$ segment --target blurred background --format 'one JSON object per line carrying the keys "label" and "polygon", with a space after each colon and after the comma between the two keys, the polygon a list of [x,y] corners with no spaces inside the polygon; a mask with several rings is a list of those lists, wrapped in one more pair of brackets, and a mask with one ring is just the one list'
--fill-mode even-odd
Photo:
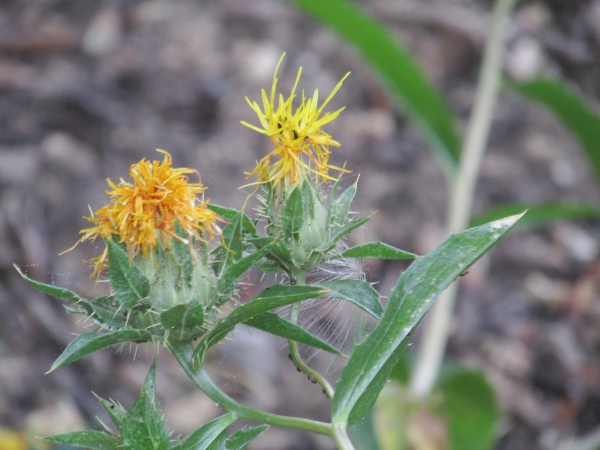
{"label": "blurred background", "polygon": [[[103,417],[95,395],[120,401],[127,409],[136,398],[157,348],[106,350],[50,374],[44,374],[74,335],[91,327],[82,317],[68,315],[60,302],[37,293],[19,278],[13,263],[37,280],[55,283],[91,297],[96,289],[85,261],[96,255],[100,247],[84,244],[61,256],[57,254],[72,246],[87,223],[82,217],[108,202],[106,179],[128,178],[129,166],[142,158],[161,159],[156,147],[172,152],[175,167],[198,168],[213,203],[240,209],[251,189],[238,190],[257,160],[270,148],[265,138],[238,123],[258,121],[243,97],[260,100],[260,90],[270,88],[273,71],[283,52],[287,54],[279,76],[282,92],[289,92],[299,67],[304,67],[300,87],[326,95],[346,72],[353,72],[333,100],[330,109],[347,108],[327,130],[343,145],[333,153],[331,162],[354,171],[342,181],[348,185],[360,175],[355,211],[365,215],[377,211],[356,239],[379,239],[412,252],[425,253],[443,240],[448,191],[441,167],[418,130],[396,106],[384,86],[348,44],[283,0],[87,0],[3,0],[0,6],[0,449],[8,448],[9,433],[20,432],[34,446],[45,447],[33,437],[99,426],[96,416]],[[496,449],[550,449],[563,437],[600,435],[600,271],[598,222],[563,222],[511,233],[463,278],[448,358],[484,371],[495,389],[503,414]],[[583,202],[599,205],[600,193],[594,174],[577,142],[549,112],[509,92],[501,93],[475,198],[475,214],[500,203]],[[440,90],[463,130],[471,110],[492,1],[362,0],[356,3],[382,22],[410,52]],[[511,17],[504,73],[519,80],[546,74],[569,81],[595,107],[600,95],[600,1],[551,0],[522,2]],[[282,343],[256,331],[240,329],[210,355],[211,371],[221,386],[241,401],[274,412],[326,419],[329,406],[321,391],[295,370]],[[158,394],[169,425],[176,435],[189,433],[220,410],[190,383],[164,350],[158,352]],[[330,439],[288,430],[269,429],[250,449],[334,449]],[[406,263],[364,263],[368,279],[386,296]],[[331,330],[348,320],[347,313],[332,317]]]}

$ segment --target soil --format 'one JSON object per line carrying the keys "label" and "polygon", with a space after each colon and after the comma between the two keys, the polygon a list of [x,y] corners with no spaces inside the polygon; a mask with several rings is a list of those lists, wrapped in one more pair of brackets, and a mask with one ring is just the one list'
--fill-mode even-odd
{"label": "soil", "polygon": [[[119,1],[9,0],[0,3],[0,310],[0,429],[20,431],[30,438],[98,426],[96,416],[103,416],[94,393],[130,407],[157,352],[154,346],[101,352],[48,375],[44,374],[75,334],[91,329],[90,323],[67,313],[60,302],[35,292],[19,278],[13,263],[37,280],[55,283],[91,297],[99,292],[86,263],[100,248],[87,243],[59,256],[76,242],[86,214],[106,203],[106,179],[128,178],[129,166],[142,158],[161,159],[155,148],[169,150],[176,166],[198,168],[212,203],[241,208],[251,189],[237,189],[247,182],[244,175],[269,148],[265,139],[239,122],[258,122],[244,97],[259,101],[261,89],[269,89],[275,65],[284,51],[286,55],[279,77],[283,92],[290,88],[300,65],[303,69],[300,87],[326,95],[349,70],[351,74],[331,103],[330,110],[347,107],[328,131],[343,144],[332,156],[332,163],[353,170],[342,182],[348,185],[361,175],[355,208],[358,214],[377,212],[355,239],[380,240],[422,254],[443,240],[448,191],[441,166],[416,128],[352,47],[284,1],[188,0]],[[588,438],[600,446],[600,230],[596,221],[562,222],[512,233],[462,278],[449,359],[484,371],[494,387],[503,413],[496,450],[573,448]],[[578,143],[549,112],[507,91],[500,96],[475,199],[474,216],[503,203],[600,202],[599,184]],[[467,127],[492,3],[471,0],[421,1],[362,0],[359,5],[382,21],[414,55],[455,113],[460,131]],[[596,108],[600,91],[600,1],[549,0],[521,2],[511,18],[504,70],[511,77],[555,76],[569,82]],[[295,371],[281,343],[259,332],[240,329],[210,356],[210,370],[219,384],[242,402],[280,413],[327,419],[328,402],[320,390]],[[195,389],[164,350],[158,353],[158,392],[168,423],[177,436],[220,414],[218,407]],[[249,449],[333,449],[330,439],[288,430],[270,429]],[[365,262],[368,277],[386,296],[407,264]],[[345,323],[347,314],[333,319]],[[417,348],[420,328],[413,339]]]}

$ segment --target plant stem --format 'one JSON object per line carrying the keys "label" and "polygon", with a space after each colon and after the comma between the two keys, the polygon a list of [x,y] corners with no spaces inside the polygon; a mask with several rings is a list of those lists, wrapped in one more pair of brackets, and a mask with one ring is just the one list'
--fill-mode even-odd
{"label": "plant stem", "polygon": [[[499,89],[507,23],[515,0],[496,0],[492,19],[491,30],[486,43],[483,59],[480,82],[477,89],[476,100],[471,116],[463,150],[461,156],[459,170],[454,180],[446,226],[449,234],[459,231],[467,227],[469,223],[475,185],[488,137]],[[454,282],[438,299],[431,311],[424,333],[410,385],[410,392],[417,397],[423,397],[429,394],[437,378],[446,348],[458,285]]]}
{"label": "plant stem", "polygon": [[[234,413],[241,419],[287,428],[301,429],[321,434],[330,436],[335,440],[334,436],[335,431],[331,424],[311,420],[302,418],[283,416],[255,409],[238,403],[221,390],[214,382],[203,367],[199,368],[194,367],[192,360],[193,356],[193,347],[187,343],[176,343],[169,346],[170,350],[186,373],[195,384],[199,388],[222,408],[227,411]],[[353,447],[339,447],[342,449],[350,449]]]}
{"label": "plant stem", "polygon": [[[313,369],[304,362],[298,350],[297,342],[289,340],[288,342],[290,351],[290,355],[297,368],[308,376],[309,380],[314,380],[322,387],[325,394],[329,399],[333,399],[334,392],[333,388],[325,378],[320,373]],[[301,305],[301,301],[291,305],[289,318],[290,322],[296,324],[298,321]],[[305,273],[303,272],[293,274],[297,284],[305,284]]]}
{"label": "plant stem", "polygon": [[355,448],[350,439],[348,435],[346,427],[333,427],[332,430],[331,436],[337,446],[339,450],[354,450]]}

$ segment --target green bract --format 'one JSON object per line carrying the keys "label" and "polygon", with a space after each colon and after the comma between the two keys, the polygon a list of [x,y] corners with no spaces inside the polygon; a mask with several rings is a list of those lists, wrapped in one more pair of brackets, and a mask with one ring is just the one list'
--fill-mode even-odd
{"label": "green bract", "polygon": [[337,183],[327,189],[328,198],[325,197],[323,185],[318,185],[315,180],[308,177],[298,185],[287,186],[264,184],[261,191],[262,213],[266,222],[266,231],[268,238],[260,238],[250,241],[260,248],[267,243],[273,244],[266,257],[270,264],[289,274],[299,271],[308,271],[323,262],[334,250],[342,237],[366,222],[370,218],[351,219],[350,206],[356,192],[356,184],[351,186],[336,196]]}

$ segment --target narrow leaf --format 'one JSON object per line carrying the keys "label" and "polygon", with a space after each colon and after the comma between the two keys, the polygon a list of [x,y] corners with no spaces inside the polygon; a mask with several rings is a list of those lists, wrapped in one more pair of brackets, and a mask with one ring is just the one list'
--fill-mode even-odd
{"label": "narrow leaf", "polygon": [[333,425],[340,426],[348,424],[353,410],[371,384],[380,381],[378,377],[382,370],[391,370],[399,357],[399,348],[407,336],[420,320],[441,292],[455,279],[494,245],[514,224],[521,216],[513,216],[453,235],[430,253],[415,260],[407,270],[403,273],[391,294],[388,306],[380,322],[366,339],[356,347],[338,381],[332,405]]}
{"label": "narrow leaf", "polygon": [[340,230],[336,232],[335,236],[330,240],[331,241],[315,251],[328,251],[334,248],[337,242],[343,237],[347,234],[351,232],[365,223],[372,217],[370,216],[361,218],[348,221]]}
{"label": "narrow leaf", "polygon": [[142,300],[148,297],[150,290],[150,284],[148,280],[142,273],[135,263],[131,261],[125,250],[111,239],[107,239],[109,259],[108,264],[108,269],[111,283],[115,296],[118,300],[126,309],[130,309]]}
{"label": "narrow leaf", "polygon": [[104,333],[100,333],[92,332],[79,335],[75,340],[71,342],[53,364],[50,371],[53,371],[103,348],[127,342],[133,342],[138,343],[150,341],[152,337],[150,333],[144,330],[137,330],[130,329]]}
{"label": "narrow leaf", "polygon": [[127,323],[127,317],[121,306],[114,296],[110,295],[97,298],[91,302],[85,304],[85,308],[87,313],[96,324],[107,330],[113,330],[125,328]]}
{"label": "narrow leaf", "polygon": [[308,286],[292,285],[275,285],[265,289],[249,302],[242,305],[225,317],[216,323],[214,327],[201,341],[196,348],[195,355],[197,358],[202,359],[205,351],[213,345],[225,337],[238,324],[246,321],[258,315],[277,307],[293,303],[302,300],[319,297],[329,292],[322,288]]}
{"label": "narrow leaf", "polygon": [[240,211],[235,215],[223,230],[221,237],[222,245],[217,248],[214,252],[215,258],[214,270],[216,274],[220,275],[230,266],[241,259],[243,255],[242,232],[242,219],[243,213]]}
{"label": "narrow leaf", "polygon": [[153,363],[146,378],[144,385],[138,397],[127,413],[123,421],[120,429],[123,442],[123,448],[133,450],[142,449],[167,450],[170,442],[169,435],[156,394],[155,363]]}
{"label": "narrow leaf", "polygon": [[318,285],[333,291],[325,296],[327,297],[338,298],[350,301],[374,317],[380,319],[383,314],[383,309],[379,301],[379,295],[369,282],[358,280],[338,280],[335,281],[319,283]]}
{"label": "narrow leaf", "polygon": [[218,291],[226,295],[233,292],[238,278],[251,267],[255,263],[263,257],[271,248],[268,244],[267,246],[255,251],[240,259],[228,267],[226,269],[219,278],[217,285]]}
{"label": "narrow leaf", "polygon": [[355,46],[364,59],[376,72],[390,89],[398,103],[416,122],[422,129],[426,137],[441,159],[445,168],[455,171],[460,152],[460,143],[453,117],[439,91],[433,86],[415,60],[397,41],[395,37],[379,23],[348,0],[289,0],[294,4],[335,31],[347,42]]}
{"label": "narrow leaf", "polygon": [[84,302],[87,303],[87,301],[79,296],[73,292],[66,289],[62,288],[52,285],[40,282],[34,280],[25,275],[15,263],[13,266],[24,280],[33,287],[42,292],[50,295],[57,298],[76,304],[80,302]]}
{"label": "narrow leaf", "polygon": [[392,259],[413,259],[418,258],[418,255],[394,247],[388,244],[381,242],[373,242],[360,245],[350,248],[335,256],[335,258],[369,258]]}
{"label": "narrow leaf", "polygon": [[[210,203],[207,206],[208,208],[226,219],[230,221],[234,219],[238,215],[242,212],[231,208],[227,208]],[[242,213],[242,224],[245,230],[249,233],[253,235],[257,235],[256,229],[251,219],[246,215]]]}
{"label": "narrow leaf", "polygon": [[279,217],[281,221],[281,229],[285,237],[291,237],[297,235],[305,219],[304,215],[303,188],[302,186],[297,186],[289,196],[285,204],[285,206]]}
{"label": "narrow leaf", "polygon": [[122,444],[120,438],[117,436],[94,430],[88,430],[84,431],[78,431],[70,433],[50,436],[44,438],[44,440],[54,443],[59,444],[71,445],[93,450],[115,450],[120,449]]}
{"label": "narrow leaf", "polygon": [[545,204],[532,205],[516,204],[506,204],[489,210],[471,221],[471,226],[476,226],[527,210],[527,214],[516,224],[515,229],[522,229],[530,227],[542,226],[548,224],[561,220],[571,221],[572,220],[598,219],[600,216],[600,207],[588,204],[550,203]]}
{"label": "narrow leaf", "polygon": [[209,446],[206,450],[227,450],[226,445],[227,436],[227,432],[223,430],[219,435]]}
{"label": "narrow leaf", "polygon": [[506,85],[528,98],[542,104],[553,112],[577,138],[585,151],[590,162],[596,173],[596,178],[600,181],[600,152],[597,145],[600,141],[600,114],[592,108],[582,95],[561,81],[557,80],[539,78],[523,82],[514,82],[506,81]]}
{"label": "narrow leaf", "polygon": [[268,428],[268,425],[263,425],[259,426],[240,430],[231,435],[227,440],[226,445],[227,450],[242,450],[253,440],[264,431]]}
{"label": "narrow leaf", "polygon": [[203,425],[194,432],[178,445],[171,447],[171,450],[206,450],[214,441],[218,439],[222,432],[238,419],[234,413],[229,413],[208,422]]}
{"label": "narrow leaf", "polygon": [[350,186],[336,198],[332,202],[329,213],[330,214],[329,221],[330,226],[338,227],[340,229],[342,228],[349,214],[352,201],[353,200],[357,190],[357,186],[356,183]]}
{"label": "narrow leaf", "polygon": [[245,321],[244,324],[248,325],[261,330],[286,339],[294,341],[324,350],[337,355],[342,355],[342,353],[303,328],[283,318],[277,314],[270,312],[266,312]]}

